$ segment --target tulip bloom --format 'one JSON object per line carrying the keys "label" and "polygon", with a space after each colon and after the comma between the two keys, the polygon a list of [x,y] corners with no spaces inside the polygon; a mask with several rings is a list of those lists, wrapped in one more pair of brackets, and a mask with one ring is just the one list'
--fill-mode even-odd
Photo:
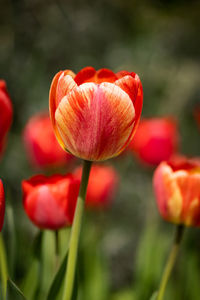
{"label": "tulip bloom", "polygon": [[[118,183],[118,176],[116,172],[113,167],[103,166],[93,165],[91,169],[86,196],[86,203],[87,207],[95,208],[99,209],[107,207],[110,205],[116,190]],[[80,167],[75,170],[74,174],[79,180],[81,179],[82,171],[82,167]]]}
{"label": "tulip bloom", "polygon": [[59,175],[55,175],[48,177],[41,175],[37,175],[27,180],[22,181],[23,199],[23,203],[25,211],[28,216],[33,223],[40,228],[45,229],[49,229],[56,230],[63,227],[68,226],[72,224],[79,189],[80,181],[76,179],[70,174],[65,176]]}
{"label": "tulip bloom", "polygon": [[4,220],[5,208],[5,198],[3,184],[1,180],[0,181],[0,232],[1,232],[3,225]]}
{"label": "tulip bloom", "polygon": [[178,224],[184,224],[188,226],[200,226],[200,159],[190,160],[182,157],[166,162],[162,162],[157,168],[154,175],[153,182],[157,203],[160,213],[165,220]]}
{"label": "tulip bloom", "polygon": [[9,96],[7,92],[6,85],[5,81],[1,80],[0,81],[0,153],[2,153],[4,147],[6,136],[7,133],[11,125],[12,121],[12,117],[13,113],[12,108],[12,104]]}
{"label": "tulip bloom", "polygon": [[32,164],[39,167],[43,167],[58,166],[62,165],[71,160],[72,160],[73,156],[69,154],[62,150],[55,137],[52,126],[51,121],[49,117],[46,113],[41,113],[32,117],[28,122],[24,130],[23,136],[25,147],[27,151],[27,154]]}
{"label": "tulip bloom", "polygon": [[177,126],[176,122],[171,118],[154,118],[150,119],[143,119],[140,123],[138,129],[132,142],[130,143],[129,148],[139,159],[140,161],[150,165],[158,165],[162,161],[170,159],[171,156],[176,153],[178,147],[179,137]]}
{"label": "tulip bloom", "polygon": [[49,105],[50,107],[50,114],[55,134],[60,144],[64,149],[72,154],[85,160],[96,161],[104,160],[116,156],[123,151],[133,137],[141,115],[143,97],[142,86],[138,75],[132,72],[122,71],[115,74],[111,70],[105,69],[101,69],[97,71],[93,67],[88,67],[83,69],[75,75],[72,71],[68,70],[62,71],[56,74],[51,84]]}

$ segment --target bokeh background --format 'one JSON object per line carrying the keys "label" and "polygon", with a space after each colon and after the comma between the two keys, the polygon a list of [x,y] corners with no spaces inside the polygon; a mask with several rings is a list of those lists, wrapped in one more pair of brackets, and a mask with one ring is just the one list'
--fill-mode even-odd
{"label": "bokeh background", "polygon": [[[200,134],[194,118],[195,107],[200,104],[200,37],[199,33],[200,23],[200,1],[159,1],[91,0],[78,1],[68,0],[47,1],[37,0],[1,0],[0,19],[0,77],[6,80],[8,89],[14,108],[14,118],[5,153],[0,163],[0,177],[4,181],[7,192],[7,217],[4,229],[9,255],[9,262],[13,277],[20,286],[30,265],[32,243],[37,230],[29,221],[24,213],[22,203],[21,180],[43,171],[32,168],[27,159],[22,140],[22,134],[25,124],[32,115],[43,110],[48,110],[48,94],[51,81],[55,73],[63,69],[71,69],[77,72],[85,66],[92,66],[98,69],[104,67],[117,71],[125,69],[138,73],[142,81],[144,92],[143,116],[148,117],[171,115],[177,119],[180,132],[180,149],[182,153],[193,156],[200,155]],[[110,209],[100,213],[89,213],[84,243],[88,253],[86,259],[86,278],[83,293],[87,300],[133,300],[148,299],[158,286],[160,277],[172,239],[173,226],[161,220],[156,207],[152,187],[152,176],[154,169],[143,166],[131,155],[123,154],[119,157],[108,162],[116,167],[120,177],[120,185],[118,193]],[[188,229],[176,268],[169,284],[166,299],[199,300],[200,259],[200,246],[199,231],[195,229]],[[47,273],[46,286],[53,279],[47,266]],[[51,233],[47,233],[46,242],[49,246],[52,238]],[[44,256],[48,262],[48,253],[44,251]],[[67,168],[60,171],[66,173]],[[56,170],[47,172],[52,174]],[[14,238],[13,229],[16,234]]]}

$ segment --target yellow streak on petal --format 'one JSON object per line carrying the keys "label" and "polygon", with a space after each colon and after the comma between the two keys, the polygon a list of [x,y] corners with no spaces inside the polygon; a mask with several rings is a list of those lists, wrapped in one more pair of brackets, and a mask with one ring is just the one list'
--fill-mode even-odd
{"label": "yellow streak on petal", "polygon": [[185,222],[185,225],[189,226],[193,225],[194,221],[193,219],[195,214],[195,211],[198,210],[199,206],[199,202],[198,198],[195,198],[191,203],[187,213],[187,214],[184,224]]}
{"label": "yellow streak on petal", "polygon": [[177,223],[181,220],[180,219],[182,208],[182,198],[181,193],[178,187],[176,187],[174,192],[170,198],[169,199],[167,203],[168,209],[168,213],[171,220],[173,220],[173,222]]}

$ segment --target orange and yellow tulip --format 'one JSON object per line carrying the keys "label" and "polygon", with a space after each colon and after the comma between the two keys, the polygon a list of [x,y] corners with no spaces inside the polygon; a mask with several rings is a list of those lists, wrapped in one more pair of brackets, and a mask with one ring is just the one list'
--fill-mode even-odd
{"label": "orange and yellow tulip", "polygon": [[178,157],[168,162],[162,162],[157,168],[154,174],[153,183],[159,211],[163,218],[168,221],[178,224],[183,224],[187,226],[200,226],[200,160],[198,159],[189,160],[184,157]]}
{"label": "orange and yellow tulip", "polygon": [[93,161],[102,161],[116,156],[122,152],[132,139],[139,121],[142,109],[143,94],[141,82],[137,74],[124,71],[119,72],[115,74],[111,70],[105,69],[101,69],[97,71],[91,67],[86,67],[76,74],[69,70],[61,71],[55,75],[51,85],[49,102],[50,110],[50,114],[55,134],[60,144],[65,150],[74,155],[83,159]]}

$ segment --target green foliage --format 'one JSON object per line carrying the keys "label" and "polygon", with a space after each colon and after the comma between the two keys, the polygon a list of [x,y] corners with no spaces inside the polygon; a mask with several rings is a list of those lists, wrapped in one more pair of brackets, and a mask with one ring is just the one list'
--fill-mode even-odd
{"label": "green foliage", "polygon": [[24,295],[17,285],[10,279],[8,279],[8,286],[7,291],[8,295],[8,299],[22,300],[26,300],[25,296]]}

